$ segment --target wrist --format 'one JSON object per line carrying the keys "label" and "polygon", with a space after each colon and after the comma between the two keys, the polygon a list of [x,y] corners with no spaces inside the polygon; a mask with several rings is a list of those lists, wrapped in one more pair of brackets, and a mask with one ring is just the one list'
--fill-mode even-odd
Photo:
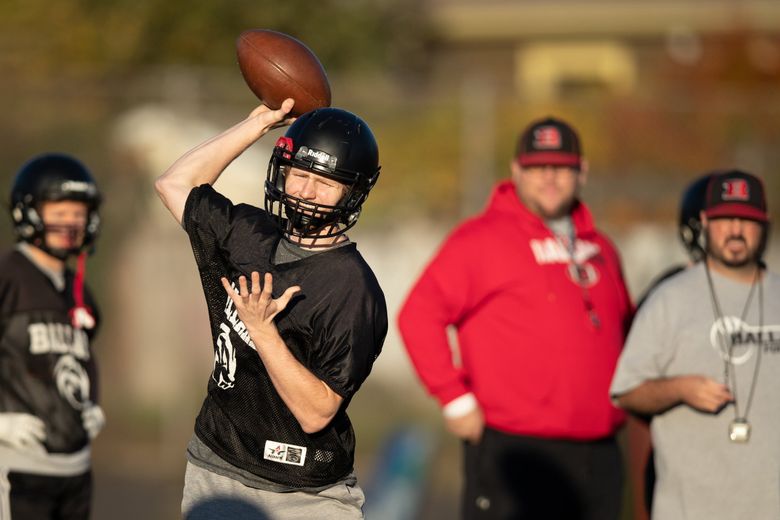
{"label": "wrist", "polygon": [[249,329],[250,337],[258,351],[270,351],[272,352],[286,346],[277,329],[272,323],[271,325]]}

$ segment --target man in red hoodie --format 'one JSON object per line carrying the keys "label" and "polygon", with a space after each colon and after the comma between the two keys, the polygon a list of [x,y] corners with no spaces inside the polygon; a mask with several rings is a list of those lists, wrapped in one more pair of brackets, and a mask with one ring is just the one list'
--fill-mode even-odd
{"label": "man in red hoodie", "polygon": [[[608,390],[632,312],[617,253],[610,241],[595,228],[591,214],[577,196],[586,180],[587,168],[576,131],[562,120],[549,118],[532,123],[521,135],[511,165],[511,179],[498,183],[484,212],[462,223],[451,233],[414,286],[400,312],[398,322],[408,353],[423,384],[441,405],[447,429],[464,441],[465,486],[462,506],[464,519],[617,519],[621,505],[622,467],[620,453],[614,437],[625,416],[610,403]],[[447,334],[448,326],[456,329],[459,356],[454,361]]]}

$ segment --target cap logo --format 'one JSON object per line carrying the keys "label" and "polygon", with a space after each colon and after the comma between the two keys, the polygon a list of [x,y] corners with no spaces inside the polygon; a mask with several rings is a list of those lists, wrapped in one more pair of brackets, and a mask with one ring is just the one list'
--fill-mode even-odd
{"label": "cap logo", "polygon": [[558,128],[554,126],[545,126],[534,130],[533,137],[534,135],[533,147],[536,149],[560,149],[562,144],[562,139],[561,134]]}
{"label": "cap logo", "polygon": [[721,197],[724,201],[729,200],[744,201],[748,201],[750,196],[748,183],[742,179],[730,179],[723,182],[722,185],[723,189]]}

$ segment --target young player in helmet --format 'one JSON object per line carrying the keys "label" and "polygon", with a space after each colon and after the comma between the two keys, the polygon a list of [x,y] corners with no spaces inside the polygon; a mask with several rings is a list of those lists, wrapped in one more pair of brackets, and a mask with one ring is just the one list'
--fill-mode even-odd
{"label": "young player in helmet", "polygon": [[[90,345],[99,322],[96,306],[84,283],[85,258],[98,233],[100,221],[98,213],[101,197],[92,175],[80,161],[68,155],[49,153],[34,158],[21,167],[13,181],[10,204],[14,231],[18,240],[16,246],[0,258],[0,468],[0,517],[18,519],[83,519],[89,516],[92,486],[90,456],[90,444],[106,421],[97,400],[96,362]],[[75,274],[67,265],[68,259],[78,255],[78,266]]]}
{"label": "young player in helmet", "polygon": [[[356,224],[364,202],[379,176],[377,145],[367,126],[356,116],[340,109],[329,108],[312,111],[298,118],[285,135],[276,144],[268,169],[268,176],[265,187],[266,194],[265,207],[267,212],[275,215],[283,225],[285,233],[294,241],[316,246],[319,241],[341,235]],[[296,180],[306,178],[305,171],[325,177],[344,187],[335,204],[314,203],[301,196],[302,192],[295,190]]]}
{"label": "young player in helmet", "polygon": [[228,164],[278,123],[285,122],[293,100],[287,100],[278,111],[259,106],[243,121],[183,155],[158,180],[155,186],[165,205],[189,235],[205,293],[212,330],[215,365],[189,447],[182,510],[184,518],[218,517],[237,504],[263,518],[288,518],[293,510],[298,518],[362,518],[363,495],[353,472],[355,434],[345,410],[371,369],[388,330],[385,299],[373,273],[344,232],[353,225],[379,172],[377,145],[367,124],[352,113],[334,108],[317,109],[299,117],[277,143],[270,162],[265,190],[265,211],[246,204],[234,204],[211,188]]}
{"label": "young player in helmet", "polygon": [[641,306],[652,290],[665,280],[681,271],[693,263],[700,261],[704,256],[701,231],[702,227],[700,213],[704,205],[705,190],[711,176],[718,172],[709,172],[702,175],[690,183],[683,192],[680,202],[678,217],[678,235],[689,258],[689,263],[670,267],[655,278],[653,280],[643,294],[638,300],[637,307]]}

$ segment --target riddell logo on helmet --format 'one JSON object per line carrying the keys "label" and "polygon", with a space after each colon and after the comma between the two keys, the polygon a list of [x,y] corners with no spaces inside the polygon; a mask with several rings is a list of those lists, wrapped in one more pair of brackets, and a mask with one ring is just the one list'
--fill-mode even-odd
{"label": "riddell logo on helmet", "polygon": [[745,201],[749,200],[749,187],[747,182],[742,179],[725,180],[723,183],[722,200],[736,200]]}
{"label": "riddell logo on helmet", "polygon": [[533,145],[535,149],[557,149],[561,148],[562,140],[559,129],[553,126],[547,126],[536,129],[534,132],[534,141]]}
{"label": "riddell logo on helmet", "polygon": [[330,168],[335,168],[337,162],[337,158],[325,152],[308,148],[309,147],[302,146],[296,154],[296,160],[305,157],[312,158],[318,163],[326,165]]}
{"label": "riddell logo on helmet", "polygon": [[64,192],[75,192],[92,193],[96,191],[96,188],[92,184],[82,181],[68,180],[61,183],[61,190]]}

